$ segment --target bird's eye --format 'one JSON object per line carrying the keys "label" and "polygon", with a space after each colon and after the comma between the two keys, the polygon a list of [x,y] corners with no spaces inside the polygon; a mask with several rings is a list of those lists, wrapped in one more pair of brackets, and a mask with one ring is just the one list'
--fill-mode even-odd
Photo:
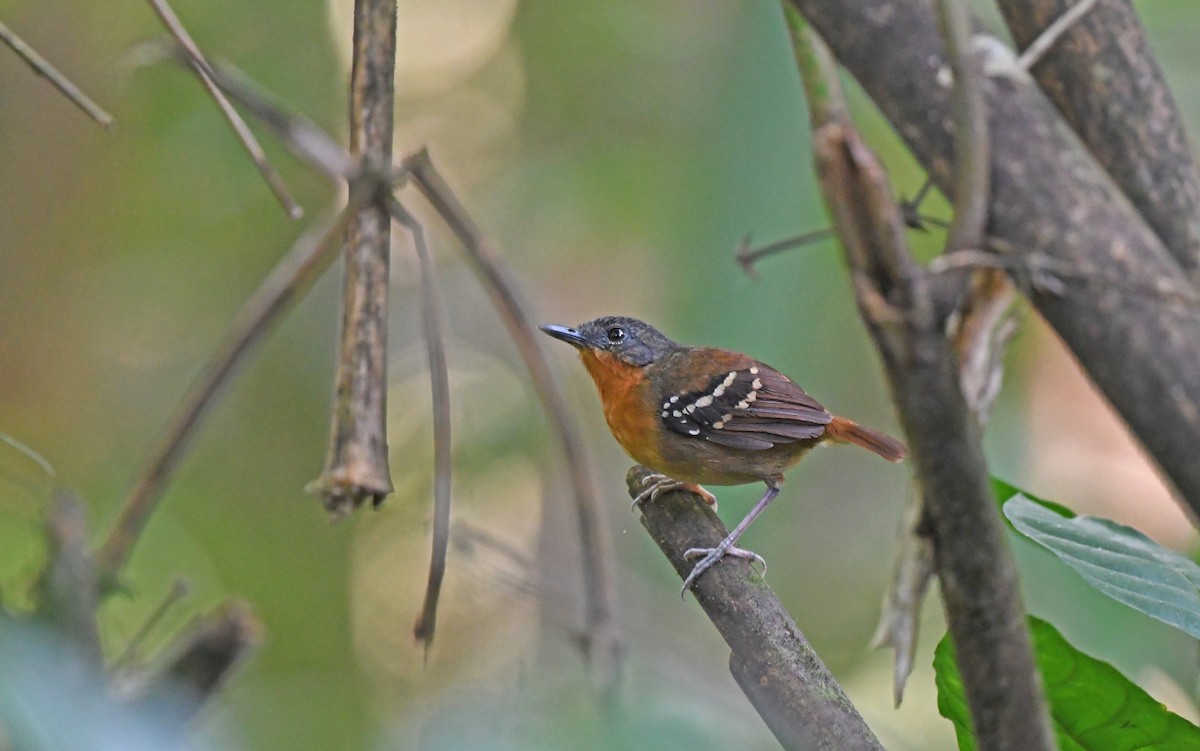
{"label": "bird's eye", "polygon": [[606,333],[607,339],[611,342],[617,343],[622,341],[626,338],[626,333],[624,329],[620,327],[611,327]]}

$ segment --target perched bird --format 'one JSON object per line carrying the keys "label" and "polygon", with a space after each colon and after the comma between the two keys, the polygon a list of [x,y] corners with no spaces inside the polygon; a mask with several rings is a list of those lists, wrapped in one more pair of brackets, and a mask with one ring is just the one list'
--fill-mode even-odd
{"label": "perched bird", "polygon": [[739,538],[779,493],[785,472],[815,445],[828,441],[858,445],[896,463],[907,455],[903,444],[888,436],[832,414],[784,374],[744,354],[721,349],[683,346],[673,341],[648,324],[629,317],[602,317],[573,328],[554,325],[540,326],[542,331],[577,348],[599,391],[607,424],[616,440],[634,460],[660,474],[634,501],[635,506],[668,490],[686,488],[714,504],[715,497],[698,484],[736,485],[762,481],[768,486],[764,495],[732,532],[714,548],[692,548],[685,553],[686,559],[700,559],[682,585],[684,593],[702,573],[728,554],[766,565],[759,555],[735,546]]}

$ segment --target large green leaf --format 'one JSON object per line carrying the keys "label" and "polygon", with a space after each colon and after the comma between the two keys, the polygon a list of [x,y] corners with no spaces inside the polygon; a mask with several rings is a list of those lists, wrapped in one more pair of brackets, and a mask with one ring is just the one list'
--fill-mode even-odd
{"label": "large green leaf", "polygon": [[1105,519],[1085,516],[1066,518],[1018,493],[1003,505],[1004,514],[1018,532],[1052,552],[1098,590],[1124,604],[1200,638],[1200,566],[1184,556],[1163,547],[1136,530]]}
{"label": "large green leaf", "polygon": [[[1049,623],[1030,617],[1029,622],[1036,659],[1041,672],[1060,751],[1195,751],[1200,748],[1200,729],[1183,718],[1169,711],[1109,664],[1078,651]],[[975,747],[961,679],[955,662],[953,646],[948,635],[939,642],[934,658],[939,712],[954,723],[960,751],[973,751]]]}

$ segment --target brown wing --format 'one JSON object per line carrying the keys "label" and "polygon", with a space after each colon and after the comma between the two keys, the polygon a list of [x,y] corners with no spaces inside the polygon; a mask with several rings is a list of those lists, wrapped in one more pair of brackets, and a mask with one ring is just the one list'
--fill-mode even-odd
{"label": "brown wing", "polygon": [[729,447],[750,450],[765,450],[781,444],[788,444],[820,437],[833,417],[825,408],[784,375],[770,367],[747,360],[712,378],[702,388],[684,393],[664,395],[660,403],[660,418],[668,429],[676,433],[700,438]]}

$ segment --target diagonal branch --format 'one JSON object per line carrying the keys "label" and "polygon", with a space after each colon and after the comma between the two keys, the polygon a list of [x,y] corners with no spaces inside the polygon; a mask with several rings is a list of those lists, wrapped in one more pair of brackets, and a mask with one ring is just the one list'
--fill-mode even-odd
{"label": "diagonal branch", "polygon": [[111,128],[115,121],[113,117],[98,105],[44,58],[5,25],[0,22],[0,40],[8,46],[32,68],[36,74],[45,78],[72,103],[104,128]]}
{"label": "diagonal branch", "polygon": [[[1182,116],[1154,55],[1132,3],[1126,0],[1002,0],[997,4],[1022,54],[1021,61],[1043,52],[1030,70],[1044,92],[1195,283],[1200,283],[1200,171]],[[1065,32],[1047,49],[1045,43],[1057,28]]]}
{"label": "diagonal branch", "polygon": [[432,204],[463,245],[512,338],[533,379],[535,388],[551,421],[565,457],[573,488],[585,583],[585,638],[595,680],[604,688],[615,685],[622,646],[617,622],[614,559],[603,507],[591,482],[590,464],[571,411],[563,398],[547,361],[533,333],[534,329],[515,279],[499,254],[475,224],[449,185],[436,169],[425,149],[404,158],[403,165],[417,187]]}
{"label": "diagonal branch", "polygon": [[303,210],[293,199],[280,176],[268,162],[264,151],[247,125],[213,80],[212,67],[204,56],[166,0],[148,0],[163,24],[184,52],[190,67],[195,73],[208,93],[213,99],[276,198],[292,219],[299,219],[303,214]]}
{"label": "diagonal branch", "polygon": [[337,239],[362,199],[357,193],[352,193],[348,204],[333,217],[301,236],[244,305],[223,340],[176,407],[162,435],[150,452],[134,486],[97,555],[101,579],[108,587],[114,583],[162,495],[165,485],[180,459],[200,420],[226,382],[263,334],[281,318],[303,295],[336,257]]}
{"label": "diagonal branch", "polygon": [[[1045,285],[1022,290],[1075,354],[1086,371],[1144,445],[1192,512],[1200,516],[1200,466],[1193,453],[1200,437],[1200,315],[1135,290],[1187,287],[1187,279],[1173,256],[1014,61],[992,63],[992,84],[986,87],[992,153],[989,233],[986,250],[999,254],[1007,267],[1032,269],[1036,259],[1046,258],[1086,276],[1116,275],[1127,280],[1122,287],[1061,280],[1062,294],[1048,294]],[[814,24],[844,66],[857,78],[945,193],[953,196],[951,93],[937,82],[937,67],[928,62],[945,58],[931,8],[922,0],[788,0]],[[1010,274],[1016,282],[1023,276],[1019,270]]]}
{"label": "diagonal branch", "polygon": [[[785,749],[800,751],[881,751],[882,746],[771,590],[745,560],[727,558],[696,581],[692,590],[699,604],[730,647],[730,671],[749,700]],[[641,505],[641,522],[683,580],[695,565],[684,557],[689,548],[715,545],[729,533],[710,506],[688,491],[671,491]],[[652,472],[637,465],[626,476],[631,497],[639,496]]]}

